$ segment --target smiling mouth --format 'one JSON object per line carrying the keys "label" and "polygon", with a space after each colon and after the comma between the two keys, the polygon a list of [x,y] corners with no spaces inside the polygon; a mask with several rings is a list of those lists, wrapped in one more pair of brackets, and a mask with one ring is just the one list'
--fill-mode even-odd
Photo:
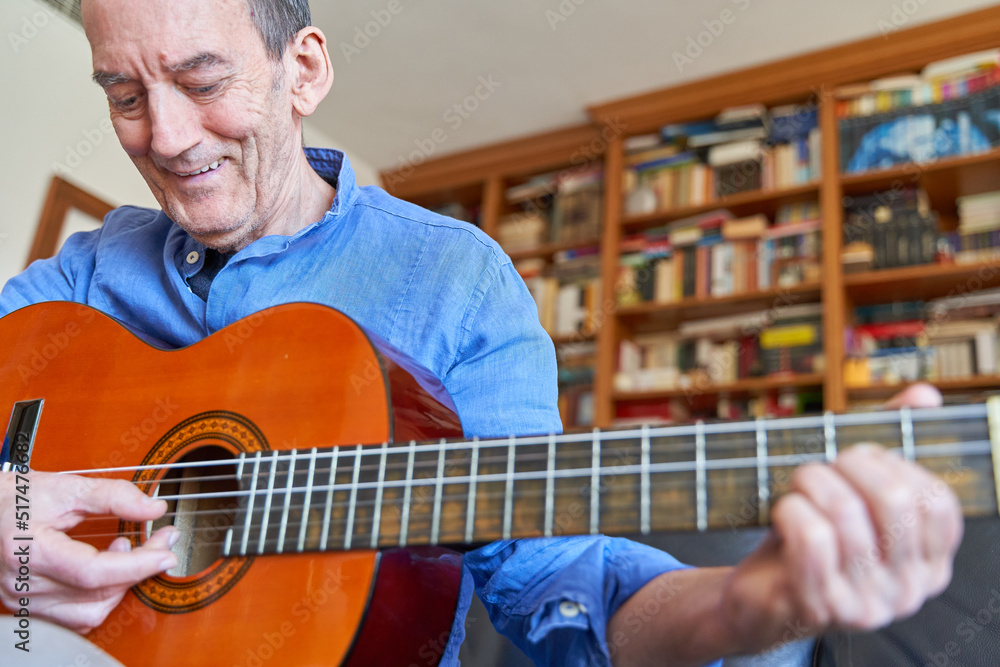
{"label": "smiling mouth", "polygon": [[226,159],[222,159],[214,162],[206,166],[199,170],[188,173],[184,173],[174,172],[183,177],[190,177],[199,175],[207,172],[216,170],[226,162]]}

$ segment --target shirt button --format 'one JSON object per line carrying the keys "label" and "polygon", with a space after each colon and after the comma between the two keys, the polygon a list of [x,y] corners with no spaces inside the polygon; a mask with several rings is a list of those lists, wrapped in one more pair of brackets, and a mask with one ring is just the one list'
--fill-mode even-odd
{"label": "shirt button", "polygon": [[577,603],[569,601],[562,601],[559,606],[559,611],[562,616],[566,618],[573,618],[579,615],[580,613],[585,611],[585,608],[581,605]]}
{"label": "shirt button", "polygon": [[186,259],[187,263],[192,265],[198,262],[200,256],[197,251],[192,251],[187,255]]}

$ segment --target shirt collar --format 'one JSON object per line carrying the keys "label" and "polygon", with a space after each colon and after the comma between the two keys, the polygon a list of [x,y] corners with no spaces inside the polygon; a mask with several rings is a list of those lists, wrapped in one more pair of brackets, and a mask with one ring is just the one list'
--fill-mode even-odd
{"label": "shirt collar", "polygon": [[355,174],[349,160],[343,152],[331,149],[306,147],[304,151],[310,166],[326,181],[338,191],[327,217],[336,217],[347,211],[358,195],[358,189]]}

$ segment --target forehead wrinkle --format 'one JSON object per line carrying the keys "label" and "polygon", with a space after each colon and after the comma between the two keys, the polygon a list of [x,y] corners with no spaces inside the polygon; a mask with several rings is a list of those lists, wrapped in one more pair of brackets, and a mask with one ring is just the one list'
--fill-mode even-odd
{"label": "forehead wrinkle", "polygon": [[228,61],[220,55],[209,52],[204,52],[183,61],[177,64],[168,66],[169,70],[175,73],[185,72],[200,68],[206,68],[221,64],[228,65]]}

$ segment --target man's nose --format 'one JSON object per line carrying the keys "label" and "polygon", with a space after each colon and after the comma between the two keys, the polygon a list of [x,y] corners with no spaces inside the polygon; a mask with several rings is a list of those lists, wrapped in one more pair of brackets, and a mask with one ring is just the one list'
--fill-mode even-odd
{"label": "man's nose", "polygon": [[176,88],[169,88],[151,93],[149,99],[149,111],[151,126],[151,150],[157,155],[164,158],[173,158],[198,144],[202,136],[200,117],[193,101]]}

